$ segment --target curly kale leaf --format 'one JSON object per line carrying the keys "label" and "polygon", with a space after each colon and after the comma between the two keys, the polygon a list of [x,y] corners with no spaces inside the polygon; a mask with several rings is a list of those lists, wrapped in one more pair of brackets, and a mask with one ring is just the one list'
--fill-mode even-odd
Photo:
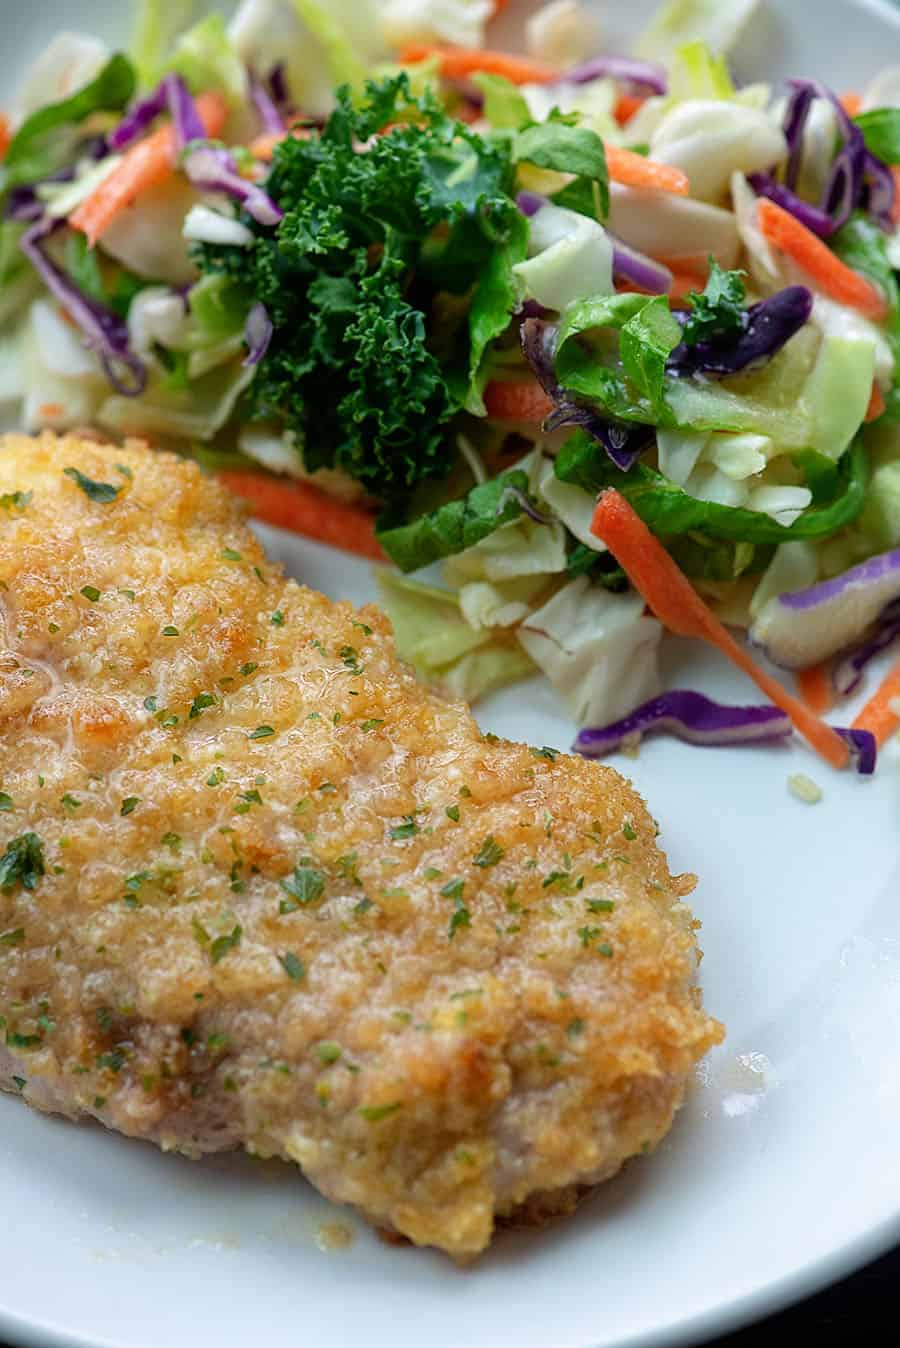
{"label": "curly kale leaf", "polygon": [[[444,449],[448,425],[465,401],[470,368],[482,354],[485,300],[478,306],[482,277],[488,278],[500,306],[513,304],[489,265],[498,256],[510,268],[524,249],[520,218],[511,195],[513,171],[508,141],[489,142],[447,116],[432,99],[413,100],[404,76],[369,87],[365,104],[354,108],[348,91],[339,91],[337,108],[320,134],[288,139],[277,148],[266,189],[286,213],[276,231],[267,231],[245,218],[256,236],[250,248],[204,246],[196,251],[203,271],[226,271],[251,302],[262,301],[274,322],[274,336],[249,392],[252,415],[278,422],[296,433],[308,468],[340,467],[388,505],[406,498],[416,483],[443,475],[451,459]],[[444,350],[430,327],[434,299],[442,289],[472,295],[480,332]],[[508,310],[493,317],[497,332],[506,324]]]}

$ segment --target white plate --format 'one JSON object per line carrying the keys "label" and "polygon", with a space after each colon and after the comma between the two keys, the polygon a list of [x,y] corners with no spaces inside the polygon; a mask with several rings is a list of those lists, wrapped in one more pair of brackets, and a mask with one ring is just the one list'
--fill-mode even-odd
{"label": "white plate", "polygon": [[[885,752],[877,781],[866,783],[829,773],[801,748],[702,751],[660,741],[620,765],[649,799],[675,867],[701,874],[694,907],[703,921],[703,980],[708,1008],[727,1023],[728,1040],[706,1063],[670,1138],[655,1156],[632,1164],[567,1221],[540,1232],[503,1232],[480,1264],[463,1272],[435,1253],[387,1247],[352,1217],[353,1246],[326,1254],[315,1243],[320,1223],[340,1217],[287,1166],[229,1158],[194,1164],[103,1132],[37,1116],[12,1099],[0,1098],[0,1333],[17,1342],[98,1348],[240,1348],[257,1341],[274,1348],[325,1343],[370,1348],[497,1348],[602,1348],[695,1342],[818,1288],[900,1239],[900,1072],[900,865],[897,752]],[[777,0],[741,65],[747,76],[819,75],[840,89],[856,87],[900,51],[900,14],[877,0]],[[29,5],[0,0],[4,37],[0,66],[5,88],[58,26],[115,27],[105,1]],[[573,726],[548,689],[538,683],[495,697],[479,710],[485,728],[567,748]],[[269,530],[266,539],[292,572],[331,594],[365,600],[374,594],[367,566]],[[741,700],[749,689],[712,657],[673,642],[670,679]],[[650,9],[649,0],[605,6],[606,30],[624,40]],[[811,808],[787,795],[786,777],[805,770],[824,786],[825,800]]]}

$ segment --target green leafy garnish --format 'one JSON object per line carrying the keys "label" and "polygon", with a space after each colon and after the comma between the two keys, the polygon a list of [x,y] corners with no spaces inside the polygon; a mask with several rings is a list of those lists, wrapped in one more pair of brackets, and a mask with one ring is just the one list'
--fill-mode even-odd
{"label": "green leafy garnish", "polygon": [[97,482],[91,479],[74,467],[67,467],[63,470],[65,475],[73,480],[89,499],[97,503],[104,504],[110,503],[117,498],[122,488],[103,482]]}
{"label": "green leafy garnish", "polygon": [[298,956],[292,952],[286,952],[278,957],[280,962],[291,981],[298,982],[303,979],[305,972],[305,966]]}
{"label": "green leafy garnish", "polygon": [[33,832],[28,832],[10,841],[0,859],[0,890],[10,892],[18,882],[28,891],[33,891],[45,873],[45,869],[42,839]]}
{"label": "green leafy garnish", "polygon": [[710,258],[709,278],[703,293],[691,292],[689,298],[691,310],[683,329],[683,341],[690,346],[735,334],[741,331],[745,323],[746,288],[743,271],[724,271],[714,258]]}
{"label": "green leafy garnish", "polygon": [[213,964],[217,964],[231,951],[239,945],[242,937],[242,929],[239,924],[234,926],[231,932],[212,940],[210,946],[210,957]]}
{"label": "green leafy garnish", "polygon": [[293,875],[280,881],[281,888],[302,906],[308,905],[320,899],[325,889],[325,876],[323,872],[315,868],[309,860],[303,860],[294,869]]}
{"label": "green leafy garnish", "polygon": [[484,840],[478,852],[473,859],[475,865],[484,869],[492,867],[499,863],[505,853],[503,848],[498,844],[492,835],[488,835]]}
{"label": "green leafy garnish", "polygon": [[857,440],[838,465],[833,496],[810,506],[791,526],[783,526],[762,512],[701,501],[688,495],[668,478],[643,463],[637,463],[625,474],[611,463],[603,448],[590,437],[577,432],[565,443],[556,461],[555,472],[559,480],[581,486],[593,495],[613,486],[623,494],[646,524],[662,538],[696,532],[717,539],[758,544],[775,544],[797,540],[830,536],[854,520],[863,508],[868,474],[866,456],[861,438]]}
{"label": "green leafy garnish", "polygon": [[868,150],[879,159],[890,165],[900,164],[900,107],[882,107],[869,110],[853,119],[862,132]]}
{"label": "green leafy garnish", "polygon": [[473,488],[465,498],[451,502],[407,524],[379,530],[379,542],[400,570],[406,572],[415,571],[434,562],[457,554],[476,544],[503,525],[521,516],[521,506],[508,489],[528,491],[528,475],[520,470],[514,470]]}
{"label": "green leafy garnish", "polygon": [[[323,129],[304,139],[287,138],[275,152],[266,190],[286,214],[276,230],[254,227],[254,243],[245,248],[203,244],[194,251],[204,273],[224,272],[241,288],[247,303],[263,302],[276,331],[247,396],[252,413],[294,430],[307,468],[339,467],[387,504],[404,500],[418,483],[444,476],[452,460],[446,445],[449,423],[467,399],[470,369],[478,369],[485,330],[495,335],[508,320],[514,300],[490,269],[494,251],[526,236],[513,197],[513,160],[509,136],[489,141],[448,116],[430,94],[416,101],[405,75],[369,86],[358,104],[346,88],[339,91],[336,108]],[[454,333],[433,319],[433,298],[447,289],[461,296],[473,291],[471,336],[464,317]],[[512,247],[499,268],[505,274],[523,250]],[[489,303],[479,295],[482,285],[494,293]]]}

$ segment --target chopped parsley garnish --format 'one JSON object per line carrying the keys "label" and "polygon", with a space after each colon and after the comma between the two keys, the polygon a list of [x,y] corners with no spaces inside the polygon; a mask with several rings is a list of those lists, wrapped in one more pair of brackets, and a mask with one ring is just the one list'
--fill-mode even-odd
{"label": "chopped parsley garnish", "polygon": [[613,955],[613,951],[612,946],[607,943],[602,943],[596,947],[596,953],[605,958],[611,958]]}
{"label": "chopped parsley garnish", "polygon": [[171,625],[167,625],[162,630],[162,635],[166,637],[178,637],[180,634],[178,629]]}
{"label": "chopped parsley garnish", "polygon": [[158,702],[156,696],[149,696],[144,699],[143,704],[144,708],[154,714],[158,708]]}
{"label": "chopped parsley garnish", "polygon": [[10,947],[19,945],[23,943],[25,938],[25,932],[24,928],[17,928],[0,934],[0,945]]}
{"label": "chopped parsley garnish", "polygon": [[14,510],[24,511],[32,499],[33,495],[32,491],[24,492],[20,490],[16,490],[11,493],[5,493],[0,496],[0,508],[5,509],[10,511]]}
{"label": "chopped parsley garnish", "polygon": [[371,636],[373,633],[373,629],[365,623],[360,621],[354,620],[352,625],[362,631],[365,636]]}
{"label": "chopped parsley garnish", "polygon": [[460,816],[460,809],[456,804],[451,806],[447,807],[445,812],[448,818],[449,818],[454,822],[459,822]]}
{"label": "chopped parsley garnish", "polygon": [[213,965],[218,964],[226,955],[240,944],[242,935],[242,927],[237,923],[230,933],[219,937],[213,940],[210,945],[210,955]]}
{"label": "chopped parsley garnish", "polygon": [[384,719],[373,718],[362,721],[361,724],[361,728],[364,733],[368,733],[381,727],[384,723]]}
{"label": "chopped parsley garnish", "polygon": [[276,732],[271,726],[266,725],[262,725],[257,727],[249,734],[248,738],[252,741],[264,740],[273,737]]}
{"label": "chopped parsley garnish", "polygon": [[458,930],[471,927],[471,916],[469,910],[465,905],[460,903],[456,908],[451,917],[449,922],[448,935],[451,940],[454,938]]}
{"label": "chopped parsley garnish", "polygon": [[393,826],[389,830],[389,836],[392,841],[409,839],[421,831],[414,815],[404,816],[403,823]]}
{"label": "chopped parsley garnish", "polygon": [[99,1055],[96,1060],[97,1067],[103,1070],[109,1070],[115,1073],[119,1073],[126,1062],[125,1054],[119,1048],[112,1051]]}
{"label": "chopped parsley garnish", "polygon": [[578,933],[582,946],[586,947],[599,938],[602,934],[601,928],[589,926],[584,926],[578,929]]}
{"label": "chopped parsley garnish", "polygon": [[688,346],[738,334],[744,329],[746,322],[746,290],[743,271],[724,271],[712,257],[707,284],[702,294],[692,291],[688,297],[692,309],[683,327],[683,340]]}
{"label": "chopped parsley garnish", "polygon": [[222,784],[225,780],[225,772],[221,766],[216,766],[210,774],[206,781],[207,786],[211,787],[215,787]]}
{"label": "chopped parsley garnish", "polygon": [[530,751],[535,758],[543,759],[550,762],[555,762],[558,756],[558,751],[554,749],[545,746],[541,748],[531,748]]}
{"label": "chopped parsley garnish", "polygon": [[403,1107],[401,1102],[394,1102],[378,1106],[366,1106],[360,1107],[358,1111],[361,1116],[369,1122],[377,1122],[382,1120],[393,1114]]}
{"label": "chopped parsley garnish", "polygon": [[113,502],[118,496],[122,488],[108,483],[94,481],[82,473],[75,467],[66,467],[63,471],[66,476],[73,480],[89,499],[97,503],[106,504]]}
{"label": "chopped parsley garnish", "polygon": [[627,841],[633,841],[637,839],[637,834],[633,826],[630,822],[626,822],[622,830],[623,835]]}
{"label": "chopped parsley garnish", "polygon": [[341,877],[355,885],[362,884],[357,869],[358,854],[354,851],[338,857],[335,864]]}
{"label": "chopped parsley garnish", "polygon": [[488,835],[484,840],[478,852],[473,859],[474,865],[485,869],[495,866],[501,860],[505,853],[503,848],[497,843],[492,835]]}
{"label": "chopped parsley garnish", "polygon": [[61,798],[60,802],[66,811],[71,816],[81,807],[82,802],[75,797],[70,793],[66,793]]}
{"label": "chopped parsley garnish", "polygon": [[132,813],[140,803],[140,798],[132,796],[122,799],[120,810],[120,815],[124,817]]}
{"label": "chopped parsley garnish", "polygon": [[302,960],[293,952],[286,952],[278,957],[280,963],[284,969],[289,979],[294,982],[298,982],[302,980],[305,974],[305,966]]}
{"label": "chopped parsley garnish", "polygon": [[221,555],[224,560],[236,562],[242,560],[242,554],[234,549],[227,547],[222,550]]}
{"label": "chopped parsley garnish", "polygon": [[301,905],[305,906],[315,902],[322,897],[325,887],[325,874],[314,866],[309,859],[304,859],[294,869],[293,875],[280,880],[281,888]]}
{"label": "chopped parsley garnish", "polygon": [[182,843],[181,836],[174,832],[168,831],[160,839],[161,844],[176,853],[180,852]]}
{"label": "chopped parsley garnish", "polygon": [[205,710],[216,705],[216,700],[215,696],[209,693],[204,692],[199,694],[193,699],[189,713],[189,719],[196,719]]}
{"label": "chopped parsley garnish", "polygon": [[95,603],[100,600],[102,592],[92,585],[85,585],[80,589],[79,593],[90,602]]}
{"label": "chopped parsley garnish", "polygon": [[336,1043],[329,1041],[324,1041],[316,1046],[316,1053],[320,1061],[325,1064],[331,1064],[337,1062],[340,1058],[342,1054],[341,1047]]}
{"label": "chopped parsley garnish", "polygon": [[258,669],[258,663],[248,662],[241,666],[240,673],[242,677],[248,677]]}
{"label": "chopped parsley garnish", "polygon": [[614,901],[601,899],[586,900],[586,906],[589,911],[596,914],[602,913],[606,914],[614,911],[615,906]]}
{"label": "chopped parsley garnish", "polygon": [[585,1027],[585,1023],[583,1019],[579,1018],[575,1018],[569,1022],[566,1028],[566,1033],[569,1038],[575,1038],[583,1034]]}
{"label": "chopped parsley garnish", "polygon": [[0,890],[7,892],[13,888],[16,883],[22,884],[23,890],[36,890],[39,880],[44,873],[43,852],[43,844],[37,833],[24,833],[19,838],[12,838],[0,859]]}
{"label": "chopped parsley garnish", "polygon": [[0,791],[0,812],[11,812],[15,809],[13,799],[8,793]]}
{"label": "chopped parsley garnish", "polygon": [[271,614],[270,621],[271,625],[277,627],[284,627],[286,620],[284,614],[279,610],[277,610]]}
{"label": "chopped parsley garnish", "polygon": [[342,662],[347,669],[354,675],[359,675],[363,672],[363,668],[359,663],[359,658],[358,653],[354,647],[347,645],[340,648],[339,655]]}
{"label": "chopped parsley garnish", "polygon": [[447,883],[440,891],[441,895],[456,900],[461,900],[464,892],[464,882],[460,877]]}

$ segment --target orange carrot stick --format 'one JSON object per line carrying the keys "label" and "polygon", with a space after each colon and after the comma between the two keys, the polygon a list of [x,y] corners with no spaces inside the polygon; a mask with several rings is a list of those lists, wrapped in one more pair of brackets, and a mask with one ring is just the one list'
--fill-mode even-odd
{"label": "orange carrot stick", "polygon": [[851,728],[869,731],[873,734],[879,746],[883,745],[900,724],[900,716],[892,708],[891,704],[900,698],[900,661],[896,661],[882,683],[857,716]]}
{"label": "orange carrot stick", "polygon": [[864,419],[866,423],[873,422],[883,415],[886,409],[886,405],[885,400],[877,383],[873,382],[872,390],[869,402]]}
{"label": "orange carrot stick", "polygon": [[792,258],[823,290],[839,302],[856,309],[875,322],[887,318],[888,306],[880,290],[871,282],[838,259],[828,246],[792,215],[767,198],[761,198],[757,205],[759,229],[769,243]]}
{"label": "orange carrot stick", "polygon": [[8,117],[4,114],[0,114],[0,162],[4,159],[11,143],[12,139],[12,133]]}
{"label": "orange carrot stick", "polygon": [[839,101],[847,115],[852,118],[858,116],[862,107],[862,97],[859,92],[853,91],[847,91],[841,96]]}
{"label": "orange carrot stick", "polygon": [[[92,247],[120,212],[132,204],[139,195],[165,181],[173,174],[175,165],[175,135],[171,125],[164,125],[137,143],[125,153],[121,162],[76,209],[68,219],[72,227],[85,233]],[[197,97],[196,106],[208,136],[215,137],[222,131],[228,116],[227,104],[218,93],[208,92]]]}
{"label": "orange carrot stick", "polygon": [[676,634],[706,641],[716,647],[753,680],[769,699],[787,713],[793,724],[822,758],[836,768],[845,768],[849,760],[848,746],[835,731],[807,709],[799,699],[786,692],[782,685],[758,666],[752,658],[734,639],[699,596],[666,551],[622,495],[614,489],[609,489],[600,496],[592,521],[592,532],[605,543],[659,620]]}
{"label": "orange carrot stick", "polygon": [[225,470],[218,473],[218,479],[247,502],[254,517],[268,523],[373,560],[385,561],[385,555],[375,537],[375,516],[373,512],[359,505],[331,497],[306,482],[276,477],[245,470]]}
{"label": "orange carrot stick", "polygon": [[807,707],[817,715],[822,715],[830,709],[835,699],[828,664],[821,663],[810,668],[797,673],[796,680],[799,695]]}
{"label": "orange carrot stick", "polygon": [[556,68],[530,58],[500,51],[452,46],[443,47],[421,43],[408,45],[399,57],[401,65],[417,64],[438,56],[442,76],[451,79],[464,79],[476,73],[484,72],[499,75],[516,84],[558,82],[561,72]]}
{"label": "orange carrot stick", "polygon": [[555,405],[536,381],[530,380],[491,381],[485,390],[484,401],[488,416],[497,420],[522,422],[539,425],[550,415]]}
{"label": "orange carrot stick", "polygon": [[265,162],[270,162],[278,145],[289,137],[296,139],[308,139],[312,134],[309,128],[300,126],[283,132],[262,134],[250,142],[249,148],[252,155],[256,158]]}
{"label": "orange carrot stick", "polygon": [[646,102],[646,98],[623,92],[619,92],[614,109],[614,115],[617,122],[620,126],[625,126]]}
{"label": "orange carrot stick", "polygon": [[610,179],[623,185],[644,189],[662,191],[681,196],[688,196],[690,192],[689,179],[681,170],[669,165],[658,163],[632,151],[607,144],[605,148]]}

